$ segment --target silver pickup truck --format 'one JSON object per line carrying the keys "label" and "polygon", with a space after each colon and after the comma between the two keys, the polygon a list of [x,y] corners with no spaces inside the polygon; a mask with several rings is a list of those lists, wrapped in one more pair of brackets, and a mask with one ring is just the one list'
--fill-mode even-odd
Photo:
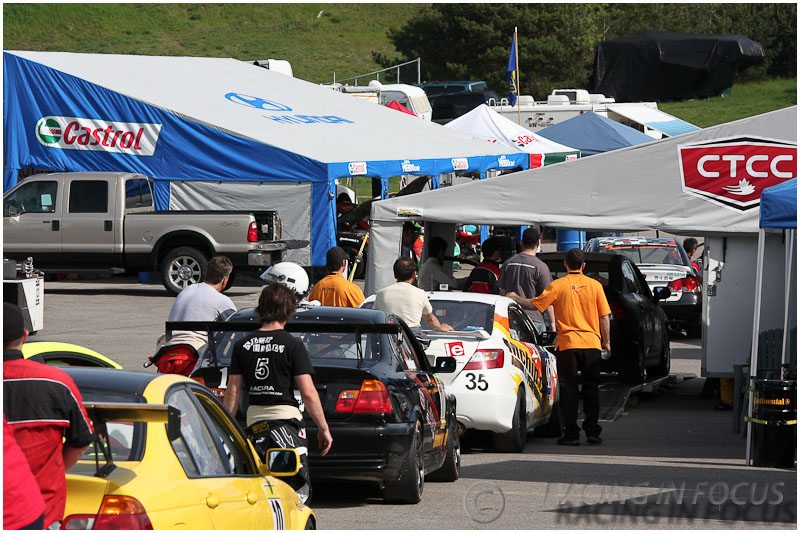
{"label": "silver pickup truck", "polygon": [[158,271],[166,289],[175,295],[189,284],[203,280],[208,259],[215,255],[226,255],[234,263],[234,274],[246,270],[262,270],[282,259],[287,243],[281,240],[281,223],[276,211],[154,211],[152,181],[142,174],[97,172],[93,173],[57,173],[36,175],[23,180],[3,196],[3,253],[6,258],[21,260],[32,257],[37,268],[45,273]]}

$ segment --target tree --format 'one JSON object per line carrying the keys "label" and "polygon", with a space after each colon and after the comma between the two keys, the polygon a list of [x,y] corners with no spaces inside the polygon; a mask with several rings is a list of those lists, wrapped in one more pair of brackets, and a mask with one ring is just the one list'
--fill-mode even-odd
{"label": "tree", "polygon": [[417,57],[422,58],[421,73],[425,80],[468,79],[483,80],[500,95],[508,94],[505,72],[515,26],[518,28],[519,46],[520,92],[542,99],[555,88],[586,88],[592,71],[594,51],[599,42],[635,32],[654,29],[690,33],[718,34],[737,33],[761,42],[768,57],[761,69],[751,72],[751,76],[795,76],[796,60],[796,4],[450,4],[430,5],[401,28],[390,30],[388,36],[401,56],[392,58],[374,53],[374,60],[386,67]]}

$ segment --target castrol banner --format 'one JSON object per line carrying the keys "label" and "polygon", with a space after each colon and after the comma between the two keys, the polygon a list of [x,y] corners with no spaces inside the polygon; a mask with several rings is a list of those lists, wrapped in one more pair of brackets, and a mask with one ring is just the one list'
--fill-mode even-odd
{"label": "castrol banner", "polygon": [[150,123],[134,123],[74,117],[54,116],[46,116],[38,120],[35,127],[36,138],[40,144],[51,148],[96,151],[118,153],[139,156],[154,156],[162,125]]}
{"label": "castrol banner", "polygon": [[797,176],[797,149],[794,143],[754,137],[739,137],[678,146],[683,191],[727,207],[743,211],[757,207],[760,203],[761,192],[766,188],[783,182]]}

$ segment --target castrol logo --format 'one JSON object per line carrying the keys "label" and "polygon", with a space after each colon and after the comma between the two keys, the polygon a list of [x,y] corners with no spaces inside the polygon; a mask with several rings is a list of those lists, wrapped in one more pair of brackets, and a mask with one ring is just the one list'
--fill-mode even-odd
{"label": "castrol logo", "polygon": [[689,145],[678,146],[679,151],[682,188],[686,192],[723,206],[743,211],[757,207],[760,203],[760,196],[764,189],[797,176],[797,151],[795,143],[752,137],[739,137]]}
{"label": "castrol logo", "polygon": [[42,145],[53,148],[83,150],[117,153],[140,156],[150,156],[154,154],[162,125],[149,123],[135,123],[111,121],[74,117],[48,116],[40,119],[36,125],[36,138]]}

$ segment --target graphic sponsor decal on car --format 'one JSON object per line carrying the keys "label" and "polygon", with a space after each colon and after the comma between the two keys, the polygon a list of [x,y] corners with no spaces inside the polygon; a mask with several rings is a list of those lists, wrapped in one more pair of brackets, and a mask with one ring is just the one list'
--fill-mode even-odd
{"label": "graphic sponsor decal on car", "polygon": [[40,118],[35,127],[36,137],[40,144],[49,148],[95,151],[141,156],[153,156],[163,124],[122,122],[99,119],[59,116],[47,116]]}
{"label": "graphic sponsor decal on car", "polygon": [[742,211],[757,207],[760,203],[761,192],[766,188],[795,177],[797,172],[797,148],[795,143],[752,137],[740,137],[678,146],[682,185],[684,191],[709,201]]}

